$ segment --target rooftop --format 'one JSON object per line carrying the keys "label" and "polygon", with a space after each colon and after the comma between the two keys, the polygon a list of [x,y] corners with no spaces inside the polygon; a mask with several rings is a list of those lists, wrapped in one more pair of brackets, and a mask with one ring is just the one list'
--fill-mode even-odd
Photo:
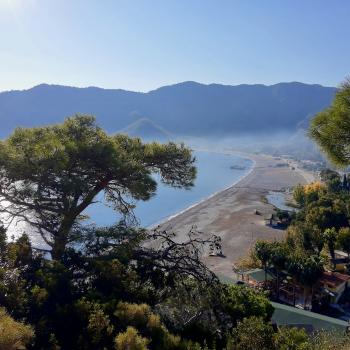
{"label": "rooftop", "polygon": [[307,331],[320,330],[327,330],[346,331],[349,325],[348,322],[305,310],[297,308],[274,302],[270,302],[275,309],[273,314],[272,319],[278,326],[292,326],[305,328]]}
{"label": "rooftop", "polygon": [[325,271],[322,276],[320,280],[320,281],[322,284],[326,284],[332,288],[335,288],[346,282],[350,280],[350,276],[336,272],[331,272]]}
{"label": "rooftop", "polygon": [[[265,271],[262,269],[257,268],[257,269],[250,270],[245,272],[244,275],[249,277],[249,279],[251,279],[259,283],[264,282],[265,282]],[[273,276],[267,272],[266,277],[267,281],[272,280],[273,278]]]}

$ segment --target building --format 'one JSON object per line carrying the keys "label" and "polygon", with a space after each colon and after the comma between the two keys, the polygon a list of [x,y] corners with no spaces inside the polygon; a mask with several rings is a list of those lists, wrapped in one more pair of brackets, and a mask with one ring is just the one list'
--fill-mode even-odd
{"label": "building", "polygon": [[266,282],[271,281],[275,278],[274,277],[268,270],[265,275],[265,270],[259,268],[248,270],[242,270],[234,267],[233,269],[236,274],[236,282],[242,282],[249,285],[253,287],[257,287],[262,286],[262,284]]}
{"label": "building", "polygon": [[334,304],[338,302],[340,298],[349,286],[350,276],[336,272],[325,271],[319,282],[319,287],[321,291],[325,291],[329,296],[329,302]]}
{"label": "building", "polygon": [[285,326],[292,327],[303,328],[309,333],[321,330],[345,332],[349,329],[349,323],[345,321],[316,313],[300,309],[290,306],[274,302],[270,302],[274,308],[274,312],[272,316],[272,322],[278,326]]}
{"label": "building", "polygon": [[333,260],[330,256],[331,263],[333,264],[333,270],[339,272],[347,272],[349,271],[350,263],[349,259],[348,254],[344,252],[339,250],[335,250],[334,253],[334,258]]}

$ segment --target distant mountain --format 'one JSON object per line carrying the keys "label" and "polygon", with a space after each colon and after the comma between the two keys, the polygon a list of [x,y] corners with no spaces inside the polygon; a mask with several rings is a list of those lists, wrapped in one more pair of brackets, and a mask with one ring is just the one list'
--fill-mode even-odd
{"label": "distant mountain", "polygon": [[0,137],[7,136],[15,126],[33,126],[60,122],[67,116],[77,113],[95,114],[100,125],[112,132],[125,129],[137,134],[147,127],[163,134],[164,130],[173,135],[198,136],[220,136],[266,132],[284,130],[296,130],[298,126],[307,124],[310,117],[330,104],[336,90],[332,87],[326,87],[295,82],[289,83],[281,83],[269,86],[261,85],[240,85],[234,86],[214,84],[206,85],[193,82],[185,82],[165,87],[146,93],[134,92],[117,89],[103,89],[94,87],[82,88],[43,84],[27,90],[0,92],[0,118],[1,124]]}
{"label": "distant mountain", "polygon": [[147,118],[142,118],[123,129],[118,131],[118,132],[127,134],[133,137],[140,137],[144,139],[153,139],[166,141],[164,140],[170,140],[174,138],[168,131],[163,128]]}

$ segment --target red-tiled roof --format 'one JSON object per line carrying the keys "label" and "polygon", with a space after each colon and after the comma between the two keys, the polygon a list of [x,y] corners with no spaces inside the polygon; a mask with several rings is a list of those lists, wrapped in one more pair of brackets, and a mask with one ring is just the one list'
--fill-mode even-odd
{"label": "red-tiled roof", "polygon": [[350,276],[345,274],[343,274],[336,272],[331,272],[325,271],[323,274],[323,275],[320,280],[320,281],[322,284],[326,284],[332,287],[336,287],[340,285],[345,282],[350,280]]}

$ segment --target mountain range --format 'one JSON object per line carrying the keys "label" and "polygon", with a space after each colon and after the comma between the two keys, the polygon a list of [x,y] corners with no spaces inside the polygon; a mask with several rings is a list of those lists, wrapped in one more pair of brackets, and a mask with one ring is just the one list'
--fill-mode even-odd
{"label": "mountain range", "polygon": [[1,124],[0,137],[6,137],[17,125],[26,127],[61,122],[65,117],[78,113],[95,115],[99,124],[110,132],[124,131],[134,135],[151,137],[153,133],[167,138],[171,135],[196,136],[200,137],[213,136],[228,136],[241,134],[266,133],[273,131],[295,131],[301,127],[305,127],[312,116],[329,105],[337,88],[295,82],[270,85],[229,85],[211,84],[207,85],[194,82],[185,82],[163,87],[146,93],[129,91],[118,89],[104,89],[95,87],[81,88],[42,84],[27,90],[4,91],[0,93],[0,118]]}

